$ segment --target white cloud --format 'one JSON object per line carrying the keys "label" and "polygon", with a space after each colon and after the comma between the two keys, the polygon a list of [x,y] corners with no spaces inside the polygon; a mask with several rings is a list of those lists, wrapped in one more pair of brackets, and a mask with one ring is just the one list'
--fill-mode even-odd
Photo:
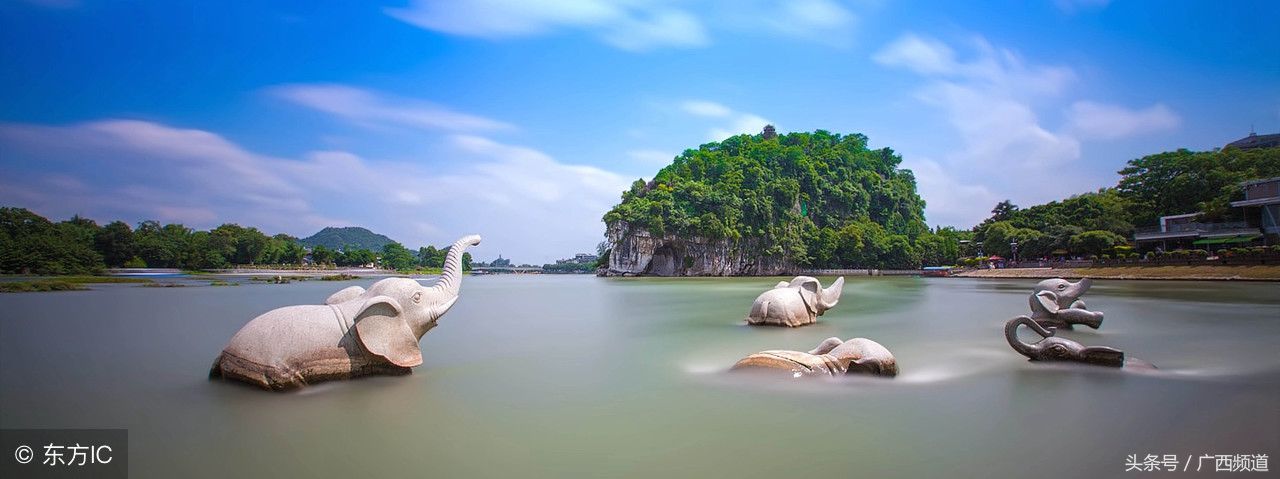
{"label": "white cloud", "polygon": [[720,141],[737,134],[752,134],[759,133],[765,125],[770,124],[768,120],[756,114],[738,111],[717,102],[705,100],[688,100],[678,104],[678,109],[683,112],[692,116],[715,119],[716,123],[709,129],[707,137],[708,141]]}
{"label": "white cloud", "polygon": [[977,222],[972,220],[975,208],[988,208],[1003,199],[994,193],[984,185],[962,181],[945,169],[936,161],[922,157],[911,159],[904,159],[903,168],[911,169],[917,181],[918,194],[926,200],[927,220],[932,225],[963,225],[962,228]]}
{"label": "white cloud", "polygon": [[640,2],[613,2],[605,0],[557,0],[537,2],[518,0],[414,0],[407,8],[388,8],[387,13],[393,17],[424,29],[457,35],[498,39],[546,34],[561,28],[585,29],[608,43],[627,50],[644,50],[660,47],[694,47],[708,44],[708,37],[699,18],[683,10]]}
{"label": "white cloud", "polygon": [[339,84],[295,84],[275,87],[269,90],[274,96],[305,107],[330,114],[367,127],[397,126],[425,130],[474,131],[485,131],[513,129],[511,125],[500,121],[455,111],[423,101],[394,97],[363,89]]}
{"label": "white cloud", "polygon": [[706,45],[708,41],[707,35],[698,19],[689,13],[673,9],[665,9],[646,15],[627,17],[608,29],[602,38],[608,43],[624,50],[641,51],[648,50],[658,47],[696,47]]}
{"label": "white cloud", "polygon": [[710,30],[784,36],[834,46],[847,46],[852,43],[858,16],[836,0],[744,0],[729,2],[663,0],[555,0],[534,2],[522,0],[413,0],[407,7],[385,9],[392,17],[421,28],[448,34],[497,40],[553,34],[565,30],[586,32],[613,46],[626,50],[639,51],[668,47],[685,48],[710,45]]}
{"label": "white cloud", "polygon": [[715,102],[703,100],[691,100],[680,103],[680,108],[687,113],[699,116],[719,118],[729,116],[734,112],[730,108]]}
{"label": "white cloud", "polygon": [[717,12],[717,17],[724,19],[740,29],[750,31],[764,31],[843,48],[852,44],[858,16],[838,2],[830,0],[763,0],[761,1],[738,1],[725,3],[725,11]]}
{"label": "white cloud", "polygon": [[906,68],[922,75],[939,74],[951,74],[958,69],[953,50],[945,44],[936,40],[923,38],[909,32],[888,45],[872,56],[873,60],[883,65]]}
{"label": "white cloud", "polygon": [[639,150],[632,150],[625,153],[632,160],[646,166],[655,166],[659,167],[668,165],[672,162],[676,155],[664,151],[648,149],[643,149]]}
{"label": "white cloud", "polygon": [[1174,129],[1180,125],[1181,121],[1180,117],[1168,107],[1158,103],[1144,109],[1136,110],[1114,105],[1110,105],[1087,101],[1077,101],[1072,104],[1067,113],[1069,128],[1082,138],[1115,139],[1141,134]]}
{"label": "white cloud", "polygon": [[[628,182],[619,175],[594,167],[561,163],[539,151],[472,135],[453,135],[439,156],[448,160],[431,163],[376,161],[343,151],[316,151],[295,159],[254,153],[210,132],[130,120],[107,120],[57,127],[0,123],[0,146],[15,160],[0,169],[0,204],[19,204],[55,218],[81,214],[102,220],[122,219],[131,222],[147,219],[178,222],[203,229],[228,221],[259,227],[263,231],[308,235],[326,225],[360,225],[388,235],[410,246],[448,244],[461,235],[476,232],[486,236],[480,257],[503,255],[538,264],[593,247],[602,237],[601,215],[613,205]],[[24,168],[20,158],[39,158],[40,162]]]}
{"label": "white cloud", "polygon": [[[1081,100],[1063,106],[1077,74],[1067,66],[1029,64],[1014,50],[996,47],[980,37],[970,38],[961,49],[935,39],[907,33],[872,55],[873,61],[888,67],[904,69],[921,77],[925,83],[914,91],[915,99],[936,108],[952,130],[938,135],[953,134],[960,143],[941,148],[932,155],[936,160],[906,157],[904,162],[918,168],[921,194],[928,203],[927,212],[932,223],[969,226],[986,217],[995,200],[1009,198],[1020,204],[1037,204],[1108,185],[1112,180],[1100,176],[1081,161],[1083,140],[1112,139],[1176,128],[1180,121],[1177,114],[1161,103],[1139,110]],[[1047,125],[1037,110],[1064,111],[1065,122],[1059,126]]]}

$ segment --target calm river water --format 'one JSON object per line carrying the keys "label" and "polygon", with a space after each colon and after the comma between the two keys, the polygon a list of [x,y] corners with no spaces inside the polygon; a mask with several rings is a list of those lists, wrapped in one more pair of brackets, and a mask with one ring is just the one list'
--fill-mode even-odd
{"label": "calm river water", "polygon": [[[1010,349],[1001,335],[1004,321],[1025,311],[1033,281],[938,278],[849,278],[841,302],[815,325],[798,329],[748,328],[742,321],[755,295],[777,283],[777,278],[607,279],[588,276],[494,276],[465,278],[460,302],[421,342],[425,361],[412,375],[334,382],[283,395],[205,378],[210,364],[232,334],[256,314],[288,304],[317,303],[341,287],[375,281],[246,284],[238,287],[149,288],[103,284],[87,292],[0,294],[0,428],[128,428],[132,477],[763,477],[1121,477],[1129,454],[1266,454],[1275,459],[1280,449],[1280,285],[1262,283],[1097,281],[1086,298],[1091,308],[1107,313],[1102,329],[1062,333],[1089,345],[1109,345],[1158,365],[1160,371],[1144,373],[1085,366],[1030,363]],[[895,353],[903,374],[893,379],[851,377],[834,380],[772,379],[724,372],[739,358],[763,349],[807,350],[828,336],[873,338]]]}

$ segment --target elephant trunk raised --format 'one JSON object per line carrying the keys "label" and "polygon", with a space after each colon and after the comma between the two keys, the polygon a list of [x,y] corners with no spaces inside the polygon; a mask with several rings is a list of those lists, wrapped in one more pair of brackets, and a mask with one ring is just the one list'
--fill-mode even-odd
{"label": "elephant trunk raised", "polygon": [[1045,279],[1037,284],[1029,300],[1031,311],[1031,318],[1042,326],[1069,329],[1075,324],[1081,324],[1096,329],[1100,327],[1104,316],[1102,312],[1088,310],[1081,297],[1092,285],[1090,278],[1084,278],[1074,284],[1061,278]]}
{"label": "elephant trunk raised", "polygon": [[779,282],[774,288],[764,292],[757,297],[747,317],[747,323],[753,325],[768,325],[795,327],[815,323],[817,318],[838,304],[844,283],[844,277],[839,277],[830,287],[823,289],[816,278],[805,276],[799,276],[788,282]]}

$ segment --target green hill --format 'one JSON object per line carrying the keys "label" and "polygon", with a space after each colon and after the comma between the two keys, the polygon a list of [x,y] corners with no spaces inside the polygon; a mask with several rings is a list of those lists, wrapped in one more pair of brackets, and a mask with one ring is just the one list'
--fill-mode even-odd
{"label": "green hill", "polygon": [[373,251],[381,251],[384,245],[395,242],[385,235],[375,233],[365,228],[359,227],[327,227],[311,236],[298,241],[307,247],[324,246],[331,249],[349,248],[360,249],[367,249]]}
{"label": "green hill", "polygon": [[[913,172],[899,167],[901,158],[889,148],[869,150],[867,137],[860,134],[841,135],[820,130],[810,133],[793,133],[776,136],[767,130],[763,135],[740,135],[685,151],[647,183],[637,180],[604,219],[611,231],[621,230],[614,252],[630,252],[628,238],[639,228],[656,238],[674,239],[705,238],[725,243],[726,257],[709,263],[725,263],[728,258],[778,259],[786,263],[819,268],[843,267],[914,268],[925,262],[938,265],[943,256],[954,256],[956,239],[931,233],[923,218],[924,201],[918,196]],[[724,274],[718,269],[710,274]]]}

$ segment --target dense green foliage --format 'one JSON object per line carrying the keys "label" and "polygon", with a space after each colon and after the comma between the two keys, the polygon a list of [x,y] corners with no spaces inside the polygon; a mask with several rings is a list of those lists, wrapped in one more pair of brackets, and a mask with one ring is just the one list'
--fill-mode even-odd
{"label": "dense green foliage", "polygon": [[914,268],[924,259],[948,262],[958,247],[957,236],[929,231],[923,219],[924,201],[917,195],[914,175],[908,170],[898,168],[901,158],[888,148],[868,150],[866,137],[860,134],[842,135],[819,130],[811,133],[792,133],[767,139],[762,135],[740,135],[685,151],[647,183],[638,179],[622,196],[622,201],[603,217],[609,227],[643,228],[656,235],[694,236],[726,240],[736,247],[765,256],[780,256],[801,266],[823,267]]}
{"label": "dense green foliage", "polygon": [[0,208],[0,272],[17,272],[33,274],[88,274],[100,271],[103,267],[103,255],[94,249],[95,238],[98,228],[93,221],[77,217],[58,223],[54,223],[25,209],[15,208]]}
{"label": "dense green foliage", "polygon": [[313,247],[321,245],[333,250],[340,249],[363,249],[371,251],[381,251],[387,245],[395,241],[383,235],[375,233],[365,228],[359,227],[326,227],[313,235],[298,241],[303,245]]}
{"label": "dense green foliage", "polygon": [[1011,242],[1017,241],[1019,258],[1067,255],[1078,256],[1101,255],[1127,243],[1136,226],[1153,226],[1161,216],[1201,212],[1203,221],[1238,220],[1239,209],[1230,208],[1229,202],[1244,199],[1241,181],[1280,176],[1280,148],[1245,150],[1229,148],[1221,151],[1193,152],[1185,150],[1155,154],[1132,160],[1119,173],[1121,177],[1117,186],[1023,209],[1006,200],[997,204],[988,219],[974,228],[975,240],[983,242],[985,254],[1012,255]]}
{"label": "dense green foliage", "polygon": [[[283,234],[268,236],[255,228],[224,224],[208,231],[197,231],[179,224],[162,225],[155,221],[142,221],[135,230],[119,220],[100,227],[93,221],[78,217],[58,223],[54,223],[25,209],[0,207],[0,273],[57,275],[97,273],[108,267],[138,267],[179,268],[188,270],[217,269],[240,265],[284,266],[304,264],[308,258],[315,264],[346,266],[382,265],[396,269],[409,269],[425,264],[427,260],[393,241],[378,248],[378,252],[346,245],[335,248],[317,244],[309,253],[296,238]],[[443,263],[446,247],[430,258],[432,263]],[[464,270],[470,268],[470,254],[463,253]],[[433,246],[421,250],[437,251]]]}
{"label": "dense green foliage", "polygon": [[1121,195],[1129,201],[1130,219],[1137,225],[1155,224],[1159,216],[1203,212],[1206,220],[1236,220],[1239,209],[1230,208],[1229,201],[1244,199],[1240,183],[1247,180],[1268,178],[1280,176],[1280,148],[1241,150],[1237,148],[1228,148],[1220,151],[1192,152],[1184,149],[1152,155],[1129,161],[1127,167],[1119,171],[1122,176],[1117,187]]}

